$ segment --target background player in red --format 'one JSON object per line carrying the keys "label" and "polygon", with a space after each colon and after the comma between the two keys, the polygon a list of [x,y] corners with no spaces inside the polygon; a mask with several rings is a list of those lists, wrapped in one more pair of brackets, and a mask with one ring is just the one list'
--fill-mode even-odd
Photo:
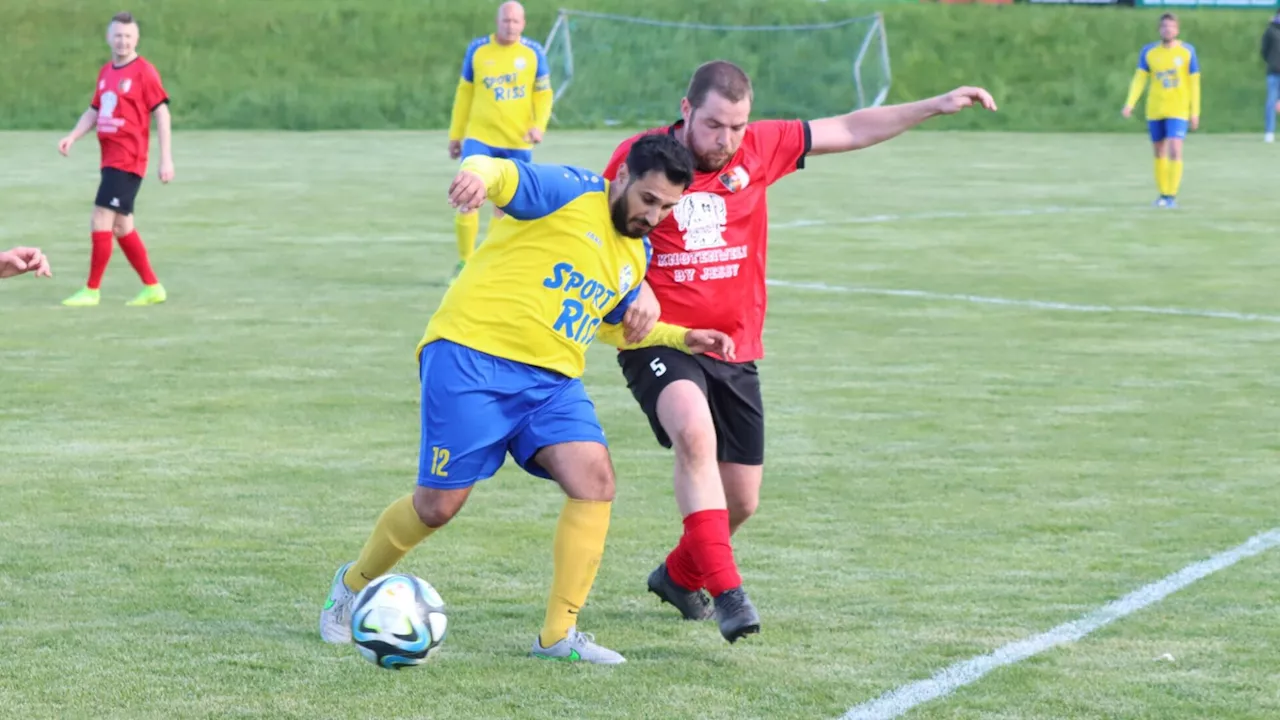
{"label": "background player in red", "polygon": [[62,302],[69,306],[95,306],[99,304],[101,280],[113,252],[113,236],[145,286],[127,305],[149,305],[164,302],[167,295],[151,268],[146,248],[134,225],[134,202],[147,168],[151,119],[155,119],[160,149],[159,179],[166,184],[175,176],[171,148],[171,120],[166,92],[156,69],[136,52],[140,30],[131,13],[124,12],[114,15],[106,31],[113,58],[100,71],[92,101],[71,132],[58,143],[59,151],[66,156],[77,139],[96,127],[102,154],[100,183],[91,220],[91,264],[87,285]]}
{"label": "background player in red", "polygon": [[[684,532],[677,546],[648,578],[649,589],[691,619],[717,618],[722,635],[731,642],[760,629],[760,617],[743,589],[729,538],[756,510],[763,476],[764,425],[762,397],[755,361],[763,356],[762,331],[766,308],[767,187],[803,166],[806,156],[852,151],[886,141],[937,115],[954,113],[976,104],[995,111],[995,103],[985,89],[965,87],[919,102],[866,109],[818,120],[769,120],[749,122],[753,91],[747,75],[731,62],[713,61],[698,67],[681,102],[681,119],[668,127],[656,128],[626,140],[616,150],[604,173],[611,180],[633,141],[646,134],[667,132],[690,148],[698,164],[695,180],[671,215],[648,235],[654,250],[639,304],[623,318],[629,338],[642,337],[656,320],[693,327],[710,327],[730,334],[737,346],[736,363],[713,356],[683,356],[654,348],[620,352],[618,358],[627,384],[647,416],[659,443],[674,450],[675,497],[684,519]],[[704,587],[714,599],[714,608],[702,591]]]}

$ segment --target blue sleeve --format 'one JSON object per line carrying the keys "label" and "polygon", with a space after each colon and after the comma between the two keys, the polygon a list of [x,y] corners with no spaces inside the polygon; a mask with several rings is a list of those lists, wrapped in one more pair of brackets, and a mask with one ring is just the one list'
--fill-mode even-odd
{"label": "blue sleeve", "polygon": [[545,53],[542,48],[539,46],[534,48],[537,62],[535,78],[543,78],[549,76],[550,72],[549,65]]}
{"label": "blue sleeve", "polygon": [[588,192],[605,192],[605,181],[600,175],[583,169],[562,165],[536,164],[513,160],[518,170],[519,176],[517,188],[510,202],[500,208],[505,212],[520,220],[534,220],[549,215]]}
{"label": "blue sleeve", "polygon": [[1198,54],[1193,46],[1188,45],[1188,49],[1190,53],[1189,69],[1188,70],[1189,74],[1196,74],[1200,72],[1200,69],[1198,61]]}
{"label": "blue sleeve", "polygon": [[[639,295],[644,276],[642,273],[641,279],[602,320],[607,323],[614,324],[621,323],[626,312],[635,301]],[[646,269],[652,258],[652,247],[647,235],[643,239],[645,251],[645,259]]]}
{"label": "blue sleeve", "polygon": [[1139,70],[1150,72],[1150,68],[1147,59],[1147,55],[1152,46],[1153,45],[1147,45],[1142,48],[1140,52],[1138,64],[1137,66]]}
{"label": "blue sleeve", "polygon": [[474,56],[479,47],[484,44],[480,39],[472,41],[468,46],[465,52],[461,73],[461,78],[468,82],[474,82]]}

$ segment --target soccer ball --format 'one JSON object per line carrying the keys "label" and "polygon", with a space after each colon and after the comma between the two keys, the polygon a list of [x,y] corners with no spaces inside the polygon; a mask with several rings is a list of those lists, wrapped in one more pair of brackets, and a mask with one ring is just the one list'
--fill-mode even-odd
{"label": "soccer ball", "polygon": [[388,574],[376,578],[355,597],[351,618],[352,639],[360,653],[369,661],[384,669],[399,669],[424,664],[445,639],[447,624],[444,601],[437,591],[425,580],[409,574]]}

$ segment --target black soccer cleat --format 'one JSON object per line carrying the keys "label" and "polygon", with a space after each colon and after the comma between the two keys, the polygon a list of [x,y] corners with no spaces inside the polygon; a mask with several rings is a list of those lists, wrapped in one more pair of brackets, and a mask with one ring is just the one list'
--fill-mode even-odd
{"label": "black soccer cleat", "polygon": [[760,632],[760,616],[741,586],[723,592],[714,599],[715,612],[722,636],[732,644],[743,636]]}
{"label": "black soccer cleat", "polygon": [[701,590],[691,591],[680,586],[671,579],[664,562],[658,566],[648,577],[648,589],[659,597],[663,602],[671,604],[678,609],[686,620],[703,620],[710,619],[714,613],[710,600]]}

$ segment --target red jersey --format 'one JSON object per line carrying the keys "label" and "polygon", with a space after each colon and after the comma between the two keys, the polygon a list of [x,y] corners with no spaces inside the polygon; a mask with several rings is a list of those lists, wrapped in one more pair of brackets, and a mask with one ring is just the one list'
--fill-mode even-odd
{"label": "red jersey", "polygon": [[102,152],[101,166],[114,168],[142,176],[146,174],[149,147],[151,112],[169,100],[157,71],[148,61],[140,56],[118,68],[109,62],[100,70],[96,88],[90,106],[98,111],[98,137]]}
{"label": "red jersey", "polygon": [[[716,329],[731,335],[736,345],[737,362],[747,362],[764,357],[762,335],[767,305],[766,268],[768,226],[767,189],[772,183],[802,167],[811,146],[810,130],[806,121],[765,120],[748,124],[740,149],[720,171],[698,174],[670,216],[648,233],[653,252],[646,277],[661,306],[661,321],[687,327]],[[615,151],[603,174],[613,181],[632,144],[643,135],[666,132],[673,135],[683,122],[646,131],[623,142]]]}

